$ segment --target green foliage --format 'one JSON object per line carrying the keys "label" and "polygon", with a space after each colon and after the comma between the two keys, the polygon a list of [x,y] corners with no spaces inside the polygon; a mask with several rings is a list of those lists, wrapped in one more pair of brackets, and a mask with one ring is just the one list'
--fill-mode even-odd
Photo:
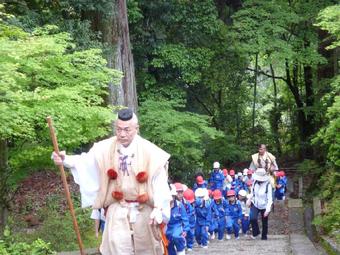
{"label": "green foliage", "polygon": [[[45,218],[42,226],[38,228],[35,232],[29,235],[18,235],[17,238],[27,240],[34,240],[39,237],[45,241],[50,243],[53,249],[59,251],[70,251],[78,249],[77,239],[74,230],[73,226],[72,219],[69,212],[64,215],[59,212],[51,210],[52,208],[45,212]],[[85,247],[94,247],[98,244],[94,234],[93,220],[90,217],[91,209],[84,209],[76,208],[75,211],[77,218],[78,223],[83,242]]]}
{"label": "green foliage", "polygon": [[340,46],[340,6],[338,5],[333,5],[335,6],[330,6],[326,8],[321,11],[320,12],[317,18],[318,23],[314,24],[320,27],[324,30],[326,30],[335,38],[333,43],[331,44],[333,45],[328,46],[327,49],[333,49],[339,46]]}
{"label": "green foliage", "polygon": [[[65,197],[58,195],[50,195],[46,201],[46,206],[40,207],[35,206],[40,223],[38,226],[28,233],[19,230],[26,227],[26,222],[22,222],[20,215],[16,215],[15,218],[10,218],[9,225],[13,231],[11,235],[11,243],[15,244],[26,243],[32,243],[36,240],[41,239],[49,245],[50,249],[57,251],[73,251],[79,249],[76,235],[73,226],[71,215],[64,205],[65,201]],[[83,243],[85,248],[91,248],[99,246],[99,240],[95,237],[94,228],[94,222],[90,217],[92,209],[90,208],[84,209],[80,208],[80,200],[78,196],[76,197],[72,197],[79,229]],[[27,212],[32,213],[32,208]],[[27,207],[31,206],[28,203]]]}
{"label": "green foliage", "polygon": [[[54,120],[61,147],[72,149],[108,134],[113,116],[110,109],[105,106],[106,86],[108,82],[119,77],[118,72],[106,68],[106,62],[101,56],[101,49],[92,49],[81,51],[72,51],[73,45],[68,34],[64,33],[55,33],[59,30],[54,26],[47,26],[36,30],[31,34],[25,34],[25,37],[14,40],[10,37],[3,36],[0,41],[0,74],[1,78],[0,83],[0,138],[12,140],[15,144],[20,145],[15,148],[19,153],[13,152],[11,160],[16,167],[21,167],[18,162],[33,161],[37,164],[44,162],[40,159],[47,156],[47,152],[50,145],[50,140],[45,120],[48,115],[52,116]],[[45,166],[40,164],[39,168]]]}
{"label": "green foliage", "polygon": [[312,142],[315,144],[321,143],[325,149],[327,157],[331,164],[337,167],[340,167],[340,111],[339,113],[340,105],[340,98],[337,94],[340,90],[340,75],[338,75],[332,84],[333,89],[331,93],[325,96],[325,101],[331,100],[329,98],[333,98],[333,104],[327,108],[326,119],[327,120],[323,128],[321,128]]}
{"label": "green foliage", "polygon": [[297,164],[296,166],[298,171],[303,175],[314,175],[319,176],[324,170],[316,161],[312,160],[305,159],[303,162]]}
{"label": "green foliage", "polygon": [[328,234],[335,235],[338,241],[339,239],[340,241],[340,236],[338,232],[335,232],[339,230],[340,226],[340,196],[339,194],[336,196],[334,196],[333,200],[326,204],[325,213],[326,214],[318,216],[313,220],[313,224],[322,227],[323,231]]}
{"label": "green foliage", "polygon": [[15,242],[8,227],[6,227],[4,233],[3,238],[0,242],[0,254],[5,255],[43,255],[56,254],[56,252],[51,248],[51,244],[47,242],[46,242],[39,238],[35,240],[30,243],[19,241],[21,242]]}
{"label": "green foliage", "polygon": [[184,45],[178,44],[176,45],[165,45],[161,47],[157,50],[155,52],[156,57],[152,60],[151,65],[156,68],[164,68],[168,65],[177,70],[178,75],[180,76],[184,83],[190,85],[194,85],[202,80],[202,74],[210,65],[210,61],[213,55],[212,51],[206,48],[187,49]]}
{"label": "green foliage", "polygon": [[320,198],[324,201],[325,207],[323,214],[319,215],[313,220],[313,224],[318,226],[327,234],[335,236],[336,240],[340,241],[340,235],[338,231],[340,226],[340,172],[335,168],[330,167],[325,171],[323,173],[320,179],[317,184],[317,187],[319,187],[319,194]]}
{"label": "green foliage", "polygon": [[221,136],[221,133],[209,126],[209,119],[205,116],[182,111],[183,105],[170,101],[160,100],[147,100],[141,104],[140,111],[141,132],[144,137],[155,143],[172,155],[170,161],[170,176],[180,178],[188,181],[191,174],[191,177],[198,168],[202,168],[205,162],[204,157],[206,151],[205,142],[209,140],[213,140]]}

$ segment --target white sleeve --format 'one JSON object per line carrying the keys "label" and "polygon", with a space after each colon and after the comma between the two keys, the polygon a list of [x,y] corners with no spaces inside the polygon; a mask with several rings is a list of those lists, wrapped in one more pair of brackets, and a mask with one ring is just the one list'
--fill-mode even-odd
{"label": "white sleeve", "polygon": [[81,205],[84,209],[84,207],[88,207],[93,205],[98,193],[99,187],[99,176],[98,174],[99,170],[97,166],[93,152],[91,150],[87,153],[82,153],[81,155],[65,156],[64,162],[64,166],[70,169],[73,176],[75,182],[80,186],[81,200]]}
{"label": "white sleeve", "polygon": [[92,219],[99,220],[101,217],[100,213],[98,209],[93,209],[90,217]]}
{"label": "white sleeve", "polygon": [[277,170],[275,171],[279,170],[276,160],[274,160],[273,163],[274,169],[272,170]]}
{"label": "white sleeve", "polygon": [[271,207],[273,202],[272,195],[272,189],[270,183],[265,185],[268,185],[267,198],[267,204],[265,212],[269,213],[271,211]]}
{"label": "white sleeve", "polygon": [[168,222],[170,218],[170,202],[172,198],[168,184],[167,179],[166,170],[162,169],[158,175],[153,177],[152,182],[152,189],[154,192],[153,197],[154,201],[154,205],[155,207],[160,209],[162,213],[163,219],[164,222]]}
{"label": "white sleeve", "polygon": [[255,171],[256,170],[256,166],[252,160],[251,163],[249,167],[249,169]]}

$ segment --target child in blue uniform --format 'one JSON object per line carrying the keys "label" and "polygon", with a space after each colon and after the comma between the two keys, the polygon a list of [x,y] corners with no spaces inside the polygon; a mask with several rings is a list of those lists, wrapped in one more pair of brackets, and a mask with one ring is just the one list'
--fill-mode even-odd
{"label": "child in blue uniform", "polygon": [[241,205],[242,211],[242,218],[241,220],[242,232],[244,236],[247,236],[247,234],[249,230],[250,220],[249,216],[250,212],[250,208],[246,205],[247,199],[247,192],[244,190],[240,190],[238,194],[238,199]]}
{"label": "child in blue uniform", "polygon": [[223,191],[223,187],[224,177],[225,179],[223,172],[220,168],[220,166],[219,162],[214,162],[213,167],[213,169],[211,173],[210,180],[209,178],[210,189],[213,191],[217,189],[218,189],[222,192]]}
{"label": "child in blue uniform", "polygon": [[195,198],[196,196],[195,205],[196,221],[195,234],[196,240],[199,245],[203,248],[208,248],[207,243],[208,245],[208,230],[211,223],[211,207],[206,189],[198,188],[195,192]]}
{"label": "child in blue uniform", "polygon": [[188,231],[186,236],[187,248],[188,251],[192,251],[193,246],[194,242],[195,229],[196,221],[196,217],[195,210],[194,206],[195,198],[194,192],[190,189],[188,189],[184,191],[183,195],[184,199],[190,203],[192,210],[189,210],[189,213],[186,214],[188,214],[190,230]]}
{"label": "child in blue uniform", "polygon": [[239,228],[240,230],[239,224],[241,223],[242,215],[242,210],[240,202],[236,200],[236,194],[234,190],[229,190],[227,193],[227,197],[228,201],[227,201],[225,209],[226,213],[226,224],[227,232],[226,239],[231,239],[231,235],[232,231],[234,231],[235,239],[239,239]]}
{"label": "child in blue uniform", "polygon": [[277,200],[284,200],[285,196],[286,187],[287,183],[287,180],[284,171],[279,171],[277,174],[276,185],[275,196]]}
{"label": "child in blue uniform", "polygon": [[218,240],[222,241],[223,239],[225,228],[226,227],[225,212],[226,202],[222,196],[222,193],[219,191],[221,190],[215,190],[213,193],[213,198],[214,198],[212,206],[212,212],[214,212],[214,216],[213,221],[215,221],[217,224],[217,228],[216,228],[218,235]]}
{"label": "child in blue uniform", "polygon": [[202,175],[198,175],[196,178],[196,182],[194,184],[193,189],[195,192],[197,188],[207,188],[207,183],[204,179]]}
{"label": "child in blue uniform", "polygon": [[168,245],[168,255],[185,255],[185,250],[186,242],[185,237],[188,231],[190,230],[188,217],[185,209],[182,203],[177,200],[177,196],[176,187],[172,185],[171,192],[173,196],[173,199],[170,204],[171,208],[170,220],[167,225],[166,236],[169,242]]}

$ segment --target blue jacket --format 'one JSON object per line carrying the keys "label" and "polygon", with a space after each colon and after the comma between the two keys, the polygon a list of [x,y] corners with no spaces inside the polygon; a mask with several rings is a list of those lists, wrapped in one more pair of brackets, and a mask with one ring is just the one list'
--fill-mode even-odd
{"label": "blue jacket", "polygon": [[287,181],[285,177],[281,178],[279,178],[276,180],[276,184],[281,185],[282,186],[278,189],[280,193],[284,193],[285,192],[286,184],[287,186]]}
{"label": "blue jacket", "polygon": [[167,225],[166,235],[169,236],[178,237],[182,236],[183,232],[188,232],[190,229],[188,217],[185,208],[182,203],[176,200],[175,199],[174,204],[174,205],[171,209],[171,214],[170,219]]}
{"label": "blue jacket", "polygon": [[196,224],[202,226],[207,226],[209,227],[211,223],[211,203],[209,200],[205,201],[202,199],[196,199],[195,202],[196,221]]}
{"label": "blue jacket", "polygon": [[226,201],[226,205],[225,209],[226,213],[225,215],[230,217],[234,220],[242,219],[242,209],[241,205],[239,201],[234,202],[236,203],[230,204],[229,201]]}
{"label": "blue jacket", "polygon": [[196,223],[196,218],[195,209],[188,201],[183,198],[182,201],[181,201],[184,206],[188,217],[189,223],[190,228],[194,228]]}
{"label": "blue jacket", "polygon": [[213,217],[212,218],[219,221],[225,219],[225,211],[226,203],[227,203],[225,199],[223,197],[221,200],[221,203],[217,204],[215,200],[214,199],[212,203],[212,207]]}
{"label": "blue jacket", "polygon": [[203,184],[198,184],[195,182],[193,186],[193,191],[194,191],[198,188],[207,188],[207,186],[208,186],[206,181],[205,180]]}
{"label": "blue jacket", "polygon": [[211,190],[214,191],[216,189],[223,190],[223,186],[224,178],[225,178],[222,171],[220,169],[216,171],[214,170],[212,170],[211,175],[209,181]]}

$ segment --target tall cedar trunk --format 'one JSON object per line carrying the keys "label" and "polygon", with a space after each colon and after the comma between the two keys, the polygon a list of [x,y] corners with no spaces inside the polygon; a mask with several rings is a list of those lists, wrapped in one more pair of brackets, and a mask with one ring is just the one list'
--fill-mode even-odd
{"label": "tall cedar trunk", "polygon": [[7,181],[9,173],[8,172],[8,150],[7,141],[3,139],[0,139],[0,235],[2,235],[4,227],[5,227],[7,221],[8,201],[8,185]]}
{"label": "tall cedar trunk", "polygon": [[131,48],[126,4],[126,0],[114,0],[112,6],[112,11],[106,15],[98,11],[83,12],[83,19],[87,19],[91,21],[91,26],[94,31],[100,31],[102,35],[102,41],[106,44],[107,48],[105,52],[109,67],[122,71],[123,77],[118,84],[109,83],[109,103],[113,105],[123,105],[131,108],[137,113],[137,97],[134,64]]}
{"label": "tall cedar trunk", "polygon": [[307,124],[305,127],[306,137],[306,147],[305,149],[306,153],[305,157],[311,159],[313,158],[313,148],[310,143],[310,139],[314,132],[314,127],[313,123],[315,114],[313,110],[314,103],[314,99],[313,80],[312,67],[310,66],[304,66],[304,79],[306,103],[306,114],[305,112]]}
{"label": "tall cedar trunk", "polygon": [[274,92],[274,108],[273,119],[272,128],[274,136],[275,144],[278,157],[279,156],[280,156],[282,152],[279,137],[279,124],[281,115],[280,114],[277,103],[277,85],[276,83],[274,70],[272,65],[270,64],[271,73],[273,78],[272,77],[273,82]]}
{"label": "tall cedar trunk", "polygon": [[241,8],[243,4],[241,0],[215,0],[214,3],[215,1],[216,8],[218,12],[218,17],[226,24],[230,24],[232,23],[232,19],[231,16]]}
{"label": "tall cedar trunk", "polygon": [[255,133],[255,112],[257,91],[257,84],[258,68],[258,53],[256,53],[255,64],[254,81],[254,88],[253,99],[253,103],[252,120],[252,125],[253,137]]}
{"label": "tall cedar trunk", "polygon": [[300,145],[300,156],[299,154],[300,159],[306,158],[307,157],[308,158],[307,148],[309,143],[308,136],[308,126],[309,124],[305,114],[304,105],[303,101],[299,92],[298,83],[298,79],[296,76],[298,75],[297,68],[295,65],[293,68],[293,77],[291,77],[291,74],[289,65],[287,59],[285,62],[286,80],[286,82],[290,90],[293,95],[297,109],[297,123],[299,131]]}

